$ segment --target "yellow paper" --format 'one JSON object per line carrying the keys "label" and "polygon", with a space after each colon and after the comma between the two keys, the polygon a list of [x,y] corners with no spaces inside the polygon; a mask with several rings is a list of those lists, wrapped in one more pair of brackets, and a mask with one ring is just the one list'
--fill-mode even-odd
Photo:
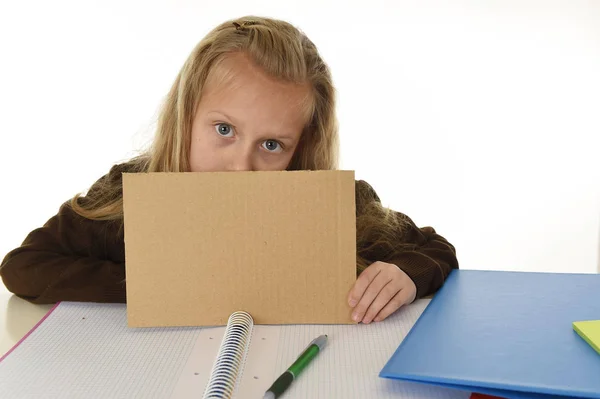
{"label": "yellow paper", "polygon": [[600,354],[600,320],[592,320],[588,321],[582,321],[574,322],[573,325],[574,330],[593,348]]}

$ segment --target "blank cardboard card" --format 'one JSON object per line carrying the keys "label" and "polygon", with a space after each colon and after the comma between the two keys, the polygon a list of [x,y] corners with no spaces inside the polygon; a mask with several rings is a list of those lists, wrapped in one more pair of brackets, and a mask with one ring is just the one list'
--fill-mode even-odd
{"label": "blank cardboard card", "polygon": [[356,278],[356,228],[354,171],[277,171],[270,172],[139,173],[123,174],[124,223],[126,265],[128,326],[133,327],[225,325],[231,313],[242,310],[251,313],[256,324],[352,324],[346,297]]}

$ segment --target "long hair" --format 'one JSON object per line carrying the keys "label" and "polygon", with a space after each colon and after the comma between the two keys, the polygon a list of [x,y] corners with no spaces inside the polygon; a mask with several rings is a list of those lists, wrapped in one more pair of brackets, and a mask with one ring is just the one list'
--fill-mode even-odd
{"label": "long hair", "polygon": [[[242,53],[269,75],[283,81],[310,85],[312,97],[309,117],[289,166],[288,170],[330,170],[338,168],[338,125],[335,113],[336,103],[335,90],[329,68],[323,60],[313,42],[301,31],[286,21],[254,16],[247,16],[224,22],[213,29],[195,46],[177,75],[161,107],[154,139],[148,150],[127,162],[122,168],[130,172],[185,172],[190,170],[189,152],[191,143],[191,131],[194,115],[201,98],[203,89],[211,72],[228,54]],[[386,243],[398,238],[399,222],[391,213],[359,188],[357,192],[357,234],[357,244],[365,248]],[[106,178],[100,180],[86,196],[76,195],[70,203],[75,212],[88,219],[99,220],[123,221],[122,180]],[[359,249],[358,256],[359,270],[369,263],[361,254]]]}

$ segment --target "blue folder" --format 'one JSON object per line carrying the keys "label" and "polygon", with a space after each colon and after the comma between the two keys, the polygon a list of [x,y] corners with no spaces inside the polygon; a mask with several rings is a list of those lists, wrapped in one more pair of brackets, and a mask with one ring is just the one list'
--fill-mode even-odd
{"label": "blue folder", "polygon": [[380,377],[438,385],[498,396],[511,399],[600,398],[600,355],[574,331],[572,325],[574,321],[600,319],[600,274],[579,274],[454,270],[381,371]]}

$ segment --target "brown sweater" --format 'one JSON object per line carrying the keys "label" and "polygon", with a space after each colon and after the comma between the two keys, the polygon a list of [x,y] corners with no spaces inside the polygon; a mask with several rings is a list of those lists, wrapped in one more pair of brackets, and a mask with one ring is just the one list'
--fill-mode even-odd
{"label": "brown sweater", "polygon": [[[94,221],[78,216],[66,202],[60,208],[57,214],[48,220],[46,224],[28,234],[21,246],[8,253],[0,265],[0,275],[6,287],[15,294],[31,302],[40,304],[61,301],[126,302],[124,235],[118,221]],[[397,265],[415,282],[418,298],[435,293],[442,285],[452,269],[458,269],[458,263],[454,247],[431,227],[418,228],[409,218],[405,217],[410,225],[408,231],[398,238],[398,243],[409,248],[395,259],[386,261]],[[121,181],[123,172],[129,171],[126,164],[114,166],[111,171],[92,187],[90,191],[105,178]],[[357,181],[356,185],[365,185],[372,194],[373,200],[379,201],[379,197],[365,181]],[[385,260],[375,252],[372,261]]]}

